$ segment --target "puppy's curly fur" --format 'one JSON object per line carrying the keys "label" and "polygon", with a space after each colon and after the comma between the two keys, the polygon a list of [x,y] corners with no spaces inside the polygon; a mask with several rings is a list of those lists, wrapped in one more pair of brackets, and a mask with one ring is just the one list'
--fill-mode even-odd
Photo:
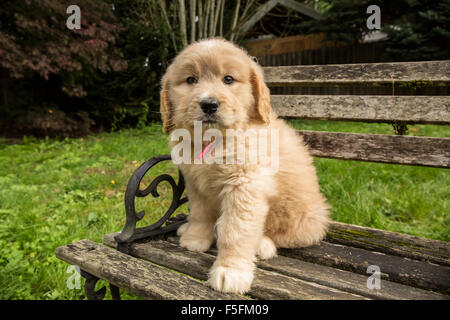
{"label": "puppy's curly fur", "polygon": [[[307,246],[317,243],[325,236],[329,220],[329,207],[320,191],[313,160],[303,142],[293,129],[276,116],[270,105],[270,93],[264,81],[263,70],[245,51],[225,39],[213,38],[190,44],[175,58],[162,79],[161,102],[161,112],[164,132],[169,133],[176,129],[183,128],[194,134],[194,121],[206,120],[200,104],[205,97],[217,99],[220,105],[215,115],[215,122],[202,123],[205,128],[214,128],[223,132],[227,129],[255,129],[268,128],[278,130],[279,169],[272,174],[261,174],[260,165],[232,164],[179,164],[185,180],[190,207],[189,221],[178,230],[181,246],[190,250],[202,252],[208,250],[216,239],[218,256],[210,271],[208,284],[219,291],[241,293],[249,290],[253,279],[253,272],[256,256],[266,259],[276,256],[276,247],[290,247]],[[225,76],[231,76],[234,80],[231,84],[223,81]],[[197,81],[187,81],[191,77]],[[175,142],[170,143],[174,148]]]}

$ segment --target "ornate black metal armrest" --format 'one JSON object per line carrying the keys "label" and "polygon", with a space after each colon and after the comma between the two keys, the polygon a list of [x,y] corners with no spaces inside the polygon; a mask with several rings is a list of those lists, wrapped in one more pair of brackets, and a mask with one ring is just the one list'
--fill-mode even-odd
{"label": "ornate black metal armrest", "polygon": [[[174,218],[170,219],[175,210],[180,206],[188,201],[187,197],[181,198],[185,188],[184,179],[180,170],[179,175],[178,183],[176,183],[173,177],[167,174],[163,174],[155,178],[148,187],[143,190],[139,189],[140,183],[147,172],[154,166],[160,162],[164,161],[171,160],[171,155],[161,155],[152,158],[143,163],[132,175],[128,182],[125,195],[126,223],[121,233],[114,238],[118,244],[117,249],[122,252],[127,253],[128,249],[128,244],[136,240],[163,234],[176,230],[181,225],[186,222],[186,216],[181,214]],[[144,210],[136,212],[135,207],[135,197],[144,197],[151,194],[155,197],[159,197],[157,190],[158,185],[163,181],[168,181],[172,188],[173,196],[171,204],[167,211],[158,221],[151,225],[140,228],[136,228],[137,222],[143,218],[145,214]]]}

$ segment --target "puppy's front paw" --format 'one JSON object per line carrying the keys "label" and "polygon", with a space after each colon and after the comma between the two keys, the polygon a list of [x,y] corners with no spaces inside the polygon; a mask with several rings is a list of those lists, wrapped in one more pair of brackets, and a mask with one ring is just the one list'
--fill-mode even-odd
{"label": "puppy's front paw", "polygon": [[191,251],[202,252],[204,252],[208,250],[212,244],[213,241],[209,239],[195,238],[183,236],[180,239],[180,246],[187,249]]}
{"label": "puppy's front paw", "polygon": [[251,284],[253,280],[253,269],[245,270],[229,267],[225,267],[218,265],[220,266],[213,266],[210,272],[210,276],[207,282],[208,285],[215,289],[219,291],[231,293],[235,293],[242,294],[250,290]]}
{"label": "puppy's front paw", "polygon": [[269,259],[277,256],[277,249],[274,243],[269,237],[265,236],[263,236],[260,243],[256,253],[262,259]]}

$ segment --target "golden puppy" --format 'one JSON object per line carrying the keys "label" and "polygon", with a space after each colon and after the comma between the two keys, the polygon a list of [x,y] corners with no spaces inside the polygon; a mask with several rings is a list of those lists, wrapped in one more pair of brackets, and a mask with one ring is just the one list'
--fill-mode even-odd
{"label": "golden puppy", "polygon": [[[232,43],[222,39],[215,38],[205,40],[189,45],[175,58],[162,79],[161,110],[164,133],[173,133],[180,129],[195,135],[194,123],[200,120],[203,129],[215,129],[226,135],[227,129],[242,130],[269,128],[276,131],[277,156],[278,166],[276,171],[262,173],[262,162],[252,162],[196,164],[195,159],[201,158],[208,143],[202,142],[199,149],[191,140],[187,156],[192,162],[178,164],[185,178],[190,207],[188,222],[178,229],[181,246],[193,251],[207,251],[215,240],[218,250],[217,258],[210,271],[208,284],[219,291],[241,293],[249,290],[253,279],[253,272],[256,256],[266,259],[276,256],[276,247],[288,247],[307,246],[317,243],[325,236],[329,220],[329,207],[321,193],[313,161],[300,136],[271,110],[269,90],[264,82],[263,70],[246,52]],[[225,153],[216,152],[213,156],[220,157],[227,153],[236,152],[236,147],[227,140]],[[170,144],[173,149],[177,143],[172,140]],[[250,145],[246,141],[245,149]]]}

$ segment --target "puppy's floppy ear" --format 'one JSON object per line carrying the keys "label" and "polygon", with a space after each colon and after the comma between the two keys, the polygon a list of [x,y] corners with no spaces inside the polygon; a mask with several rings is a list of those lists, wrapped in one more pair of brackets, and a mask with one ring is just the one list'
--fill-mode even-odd
{"label": "puppy's floppy ear", "polygon": [[270,97],[270,92],[267,86],[264,81],[264,74],[262,69],[258,64],[252,68],[251,75],[251,79],[253,94],[255,101],[256,112],[259,119],[268,124],[270,121],[271,108]]}
{"label": "puppy's floppy ear", "polygon": [[169,88],[169,83],[168,79],[164,78],[163,77],[162,84],[162,88],[160,94],[160,110],[161,116],[163,123],[163,127],[162,131],[165,133],[169,133],[170,131],[171,126],[173,125],[172,121],[173,111],[169,98],[168,92]]}

